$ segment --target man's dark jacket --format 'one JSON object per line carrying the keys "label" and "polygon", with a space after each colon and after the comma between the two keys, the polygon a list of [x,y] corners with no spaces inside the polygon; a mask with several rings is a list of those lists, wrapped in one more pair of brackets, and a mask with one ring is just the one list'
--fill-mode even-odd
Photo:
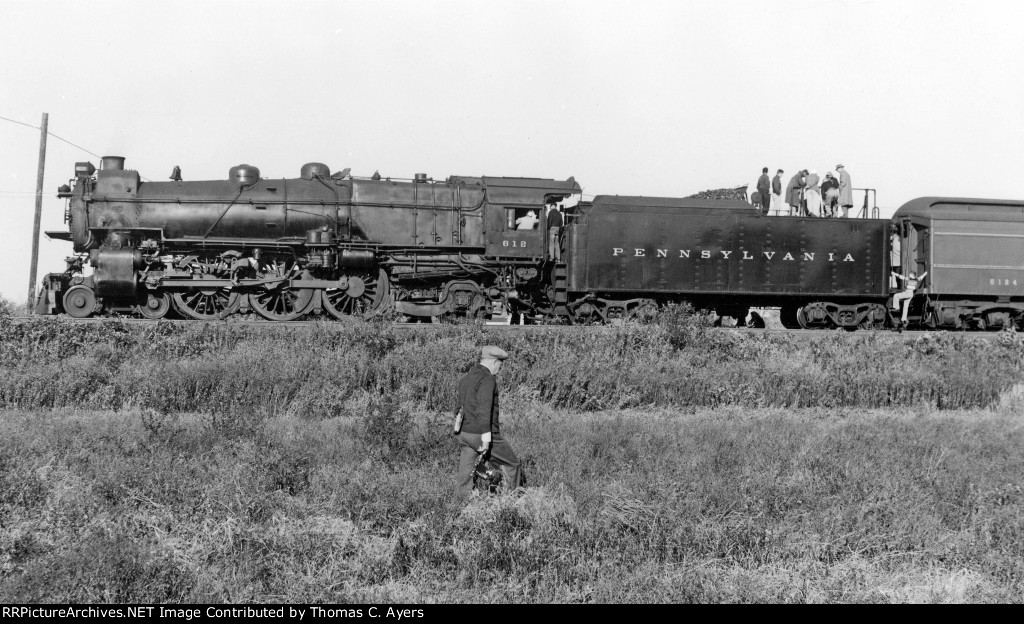
{"label": "man's dark jacket", "polygon": [[762,197],[767,197],[769,193],[770,187],[770,180],[767,174],[762,174],[759,179],[756,186],[757,190],[760,192]]}
{"label": "man's dark jacket", "polygon": [[467,372],[458,385],[458,407],[463,407],[463,418],[462,431],[467,433],[480,434],[490,432],[494,434],[500,433],[499,428],[499,409],[498,392],[494,375],[482,364],[477,364]]}

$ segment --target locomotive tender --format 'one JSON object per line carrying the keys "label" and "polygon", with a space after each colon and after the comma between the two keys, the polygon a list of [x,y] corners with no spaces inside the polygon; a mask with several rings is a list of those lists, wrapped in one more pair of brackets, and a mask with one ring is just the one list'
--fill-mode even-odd
{"label": "locomotive tender", "polygon": [[[89,162],[77,163],[71,185],[62,186],[57,196],[66,198],[68,231],[46,232],[49,237],[72,242],[75,253],[64,272],[46,275],[35,312],[84,318],[100,312],[131,313],[154,319],[172,315],[209,321],[251,311],[269,320],[286,321],[313,315],[369,317],[391,309],[410,317],[519,315],[532,321],[581,322],[648,317],[662,304],[685,301],[742,319],[751,307],[779,307],[784,326],[808,328],[880,328],[891,324],[892,269],[932,271],[911,307],[911,321],[935,327],[996,327],[1021,323],[1024,316],[1024,269],[1020,243],[1024,236],[1024,203],[972,200],[919,199],[904,205],[893,220],[763,217],[743,201],[601,196],[584,203],[576,180],[453,176],[439,182],[419,173],[411,180],[354,177],[316,162],[301,166],[298,179],[266,179],[250,164],[231,167],[227,181],[184,182],[175,170],[170,182],[145,182],[118,157],[104,157],[99,172]],[[560,261],[550,257],[544,207],[557,203],[568,204]],[[541,222],[524,230],[516,222],[532,210]]]}

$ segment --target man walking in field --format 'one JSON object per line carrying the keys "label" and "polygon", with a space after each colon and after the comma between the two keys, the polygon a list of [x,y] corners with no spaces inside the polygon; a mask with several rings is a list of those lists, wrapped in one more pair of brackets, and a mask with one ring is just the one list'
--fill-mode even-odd
{"label": "man walking in field", "polygon": [[458,384],[458,400],[456,410],[461,409],[463,414],[461,429],[458,433],[460,455],[456,481],[456,492],[459,497],[465,497],[472,493],[475,467],[482,454],[502,468],[504,491],[509,494],[521,484],[521,464],[508,441],[500,433],[498,391],[495,377],[502,367],[503,361],[509,357],[507,352],[496,346],[484,346],[481,350],[481,359],[479,364],[470,369]]}

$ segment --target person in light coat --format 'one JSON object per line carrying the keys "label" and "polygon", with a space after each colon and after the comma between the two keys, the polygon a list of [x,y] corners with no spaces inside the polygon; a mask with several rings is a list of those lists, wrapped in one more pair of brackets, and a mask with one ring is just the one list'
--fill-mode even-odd
{"label": "person in light coat", "polygon": [[902,302],[902,307],[901,328],[907,325],[909,305],[916,291],[921,284],[928,273],[924,272],[919,276],[914,272],[910,272],[907,277],[892,270],[892,275],[904,282],[904,290],[898,293],[893,296],[892,311],[898,311]]}
{"label": "person in light coat", "polygon": [[852,199],[852,188],[850,175],[847,173],[843,164],[839,164],[836,166],[839,182],[839,197],[838,202],[843,212],[843,217],[846,218],[849,216],[849,209],[853,206]]}
{"label": "person in light coat", "polygon": [[782,180],[783,170],[779,169],[776,174],[772,179],[771,184],[771,195],[770,210],[772,214],[781,215],[783,211],[783,202],[782,191],[783,193]]}
{"label": "person in light coat", "polygon": [[821,178],[814,170],[810,170],[806,176],[805,187],[805,198],[807,205],[807,210],[808,216],[822,216],[821,212],[822,206],[819,183]]}

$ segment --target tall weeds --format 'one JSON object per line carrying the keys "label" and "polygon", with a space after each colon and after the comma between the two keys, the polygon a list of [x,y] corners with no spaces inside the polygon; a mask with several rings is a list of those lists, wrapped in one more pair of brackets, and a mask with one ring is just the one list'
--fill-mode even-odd
{"label": "tall weeds", "polygon": [[584,411],[642,406],[853,407],[870,408],[924,403],[948,410],[990,405],[1020,377],[1024,345],[1014,334],[994,343],[953,334],[926,334],[912,341],[886,340],[874,334],[831,333],[811,341],[785,336],[716,332],[685,309],[673,309],[653,324],[522,332],[489,332],[472,325],[451,326],[437,331],[400,333],[388,325],[362,323],[308,328],[267,328],[221,324],[78,324],[64,321],[14,322],[0,318],[0,406],[9,408],[68,407],[115,410],[136,407],[185,412],[287,414],[313,420],[345,414],[362,415],[365,408],[358,400],[365,393],[440,411],[448,409],[458,377],[475,359],[479,345],[493,341],[513,354],[502,374],[506,389],[557,408]]}

